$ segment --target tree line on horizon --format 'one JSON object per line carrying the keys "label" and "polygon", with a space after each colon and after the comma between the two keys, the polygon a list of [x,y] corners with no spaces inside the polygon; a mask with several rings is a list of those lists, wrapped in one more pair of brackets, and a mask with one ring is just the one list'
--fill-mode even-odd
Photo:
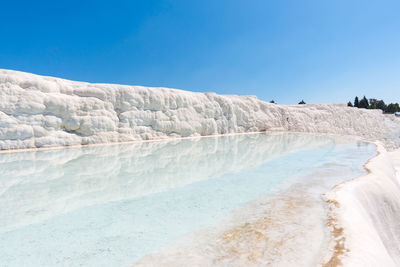
{"label": "tree line on horizon", "polygon": [[[305,104],[307,103],[303,100],[302,100],[297,104]],[[268,103],[272,103],[275,104],[277,103],[273,100],[272,100]]]}
{"label": "tree line on horizon", "polygon": [[391,103],[387,105],[385,103],[383,100],[379,100],[372,98],[368,100],[365,96],[360,100],[357,96],[356,96],[353,104],[350,100],[347,105],[350,107],[364,108],[367,109],[380,109],[385,113],[394,114],[392,113],[400,112],[400,105],[397,103]]}

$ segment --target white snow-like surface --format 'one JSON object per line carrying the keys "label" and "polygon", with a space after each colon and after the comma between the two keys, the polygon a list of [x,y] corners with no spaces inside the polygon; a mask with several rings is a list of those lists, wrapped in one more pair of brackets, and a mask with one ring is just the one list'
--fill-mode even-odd
{"label": "white snow-like surface", "polygon": [[[336,229],[343,228],[343,234],[336,238],[341,239],[345,249],[345,253],[339,257],[344,266],[383,266],[387,267],[400,265],[400,185],[399,181],[400,177],[400,150],[388,153],[382,145],[377,144],[379,155],[368,162],[365,166],[370,174],[339,185],[326,194],[326,200],[334,201],[332,205],[331,215],[335,220]],[[334,244],[337,241],[332,240]]]}
{"label": "white snow-like surface", "polygon": [[378,147],[380,155],[369,162],[367,166],[371,173],[366,176],[340,185],[326,195],[327,199],[340,204],[331,210],[338,227],[343,229],[346,251],[338,256],[345,266],[400,266],[400,191],[399,178],[400,152],[396,151],[390,154],[383,148],[392,149],[400,146],[400,119],[392,115],[384,115],[381,111],[352,108],[341,105],[279,105],[263,102],[252,96],[226,96],[213,93],[197,93],[173,89],[78,82],[14,71],[0,69],[0,150],[64,146],[133,141],[222,134],[270,131],[285,131],[355,135],[371,140],[380,140],[383,145]]}
{"label": "white snow-like surface", "polygon": [[399,144],[400,119],[390,115],[383,115],[380,111],[351,108],[341,105],[300,105],[286,106],[267,103],[251,96],[218,95],[214,93],[197,93],[173,89],[78,82],[8,70],[0,70],[0,150],[117,142],[193,136],[266,131],[289,131],[354,135],[372,139],[379,139],[389,147]]}

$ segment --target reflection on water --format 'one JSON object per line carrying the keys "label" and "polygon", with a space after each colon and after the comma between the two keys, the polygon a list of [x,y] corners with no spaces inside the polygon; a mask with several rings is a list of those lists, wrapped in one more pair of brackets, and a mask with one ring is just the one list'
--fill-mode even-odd
{"label": "reflection on water", "polygon": [[[159,249],[185,234],[215,222],[232,210],[263,193],[277,187],[293,175],[311,168],[329,154],[337,153],[336,148],[344,140],[323,136],[288,134],[256,134],[246,135],[178,140],[170,142],[154,142],[41,151],[0,154],[0,262],[7,262],[7,266],[71,266],[119,266],[131,263],[144,255]],[[364,145],[364,157],[368,158],[373,153],[371,147]]]}

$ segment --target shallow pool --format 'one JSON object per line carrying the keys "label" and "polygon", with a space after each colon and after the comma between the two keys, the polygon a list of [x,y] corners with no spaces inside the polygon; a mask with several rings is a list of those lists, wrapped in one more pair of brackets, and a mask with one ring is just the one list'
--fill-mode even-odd
{"label": "shallow pool", "polygon": [[252,134],[177,140],[166,142],[154,142],[10,153],[0,154],[0,266],[128,266],[148,254],[156,252],[188,234],[221,221],[232,211],[264,194],[278,194],[300,175],[334,162],[349,166],[346,178],[354,177],[363,173],[362,164],[375,154],[375,146],[337,137],[303,134]]}

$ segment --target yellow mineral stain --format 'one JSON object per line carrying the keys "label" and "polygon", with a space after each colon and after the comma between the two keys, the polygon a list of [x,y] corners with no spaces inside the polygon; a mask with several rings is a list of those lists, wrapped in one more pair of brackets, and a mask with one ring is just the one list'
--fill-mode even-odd
{"label": "yellow mineral stain", "polygon": [[[344,254],[349,251],[345,246],[345,242],[346,240],[343,234],[344,229],[342,227],[338,227],[336,218],[332,215],[332,211],[331,213],[330,211],[327,225],[331,227],[331,231],[332,239],[335,243],[335,244],[333,248],[333,253],[331,257],[327,262],[322,264],[322,267],[330,267],[343,266],[342,262],[340,258]],[[327,201],[330,205],[331,212],[333,208],[339,208],[340,206],[338,202],[333,200],[329,200]]]}
{"label": "yellow mineral stain", "polygon": [[279,214],[269,214],[259,219],[236,226],[222,233],[218,239],[218,247],[221,254],[219,260],[241,258],[246,257],[247,263],[254,263],[262,261],[265,265],[271,265],[275,260],[281,256],[280,247],[284,246],[287,241],[295,237],[289,234],[271,237],[268,235],[272,232],[278,232],[284,222],[279,218],[283,216],[285,222],[289,217],[296,218],[299,212],[311,204],[306,200],[299,197],[288,196],[278,198],[274,202],[279,208]]}

